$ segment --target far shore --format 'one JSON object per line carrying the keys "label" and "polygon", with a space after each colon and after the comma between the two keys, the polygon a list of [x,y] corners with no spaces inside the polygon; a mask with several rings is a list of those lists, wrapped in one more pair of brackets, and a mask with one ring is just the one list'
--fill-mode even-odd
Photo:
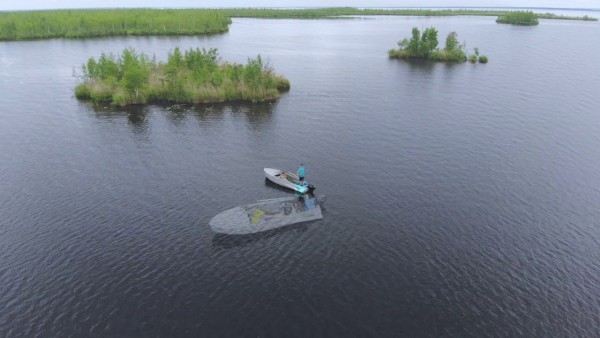
{"label": "far shore", "polygon": [[[333,8],[287,9],[247,8],[196,9],[85,9],[63,10],[18,11],[0,12],[0,41],[7,41],[64,38],[86,38],[116,36],[191,35],[203,35],[223,33],[227,32],[232,18],[299,19],[338,19],[353,16],[489,16],[501,18],[515,12],[511,10],[463,9],[365,9],[346,7],[335,7]],[[589,16],[571,16],[534,12],[535,19],[568,20],[597,21],[599,19]]]}

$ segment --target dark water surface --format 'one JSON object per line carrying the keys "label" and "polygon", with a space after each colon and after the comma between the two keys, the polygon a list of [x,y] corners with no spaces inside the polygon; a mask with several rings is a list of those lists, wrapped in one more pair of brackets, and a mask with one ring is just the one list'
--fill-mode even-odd
{"label": "dark water surface", "polygon": [[[0,336],[228,336],[401,335],[592,336],[600,333],[600,27],[599,23],[547,21],[532,29],[495,24],[493,17],[423,18],[385,17],[353,20],[235,20],[228,34],[206,38],[124,38],[0,43]],[[163,58],[171,47],[217,47],[225,60],[241,61],[260,53],[292,81],[292,90],[275,104],[196,107],[151,107],[120,111],[95,109],[74,99],[72,92],[80,65],[90,56],[119,51],[127,45]],[[323,220],[250,237],[215,236],[206,224],[212,216],[232,206],[289,195],[264,183],[262,167],[294,168],[301,160],[308,165],[309,179],[328,197]],[[414,26],[437,25],[443,37],[450,31],[491,57],[488,65],[411,64],[387,59],[386,52]]]}

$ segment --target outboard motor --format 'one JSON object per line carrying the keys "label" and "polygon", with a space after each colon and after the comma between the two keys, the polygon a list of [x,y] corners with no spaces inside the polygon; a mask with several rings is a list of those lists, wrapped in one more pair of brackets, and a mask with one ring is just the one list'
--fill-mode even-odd
{"label": "outboard motor", "polygon": [[304,184],[302,185],[308,188],[307,193],[309,193],[309,194],[313,192],[316,188],[314,185],[310,184],[306,181],[305,181],[301,184]]}

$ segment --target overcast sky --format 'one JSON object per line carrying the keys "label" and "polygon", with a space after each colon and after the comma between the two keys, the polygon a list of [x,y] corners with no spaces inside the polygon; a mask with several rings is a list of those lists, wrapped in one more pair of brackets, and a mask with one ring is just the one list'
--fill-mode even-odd
{"label": "overcast sky", "polygon": [[374,7],[404,7],[449,6],[524,7],[582,8],[600,8],[600,0],[474,0],[378,0],[250,0],[246,1],[240,0],[208,0],[204,1],[192,0],[174,0],[170,1],[160,0],[0,0],[0,10],[46,9],[57,8],[87,8],[110,7],[300,7],[333,6]]}

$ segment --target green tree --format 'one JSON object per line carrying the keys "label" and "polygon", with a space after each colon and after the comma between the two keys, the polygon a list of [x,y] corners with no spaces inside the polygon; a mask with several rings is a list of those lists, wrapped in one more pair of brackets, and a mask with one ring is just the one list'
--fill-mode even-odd
{"label": "green tree", "polygon": [[446,43],[445,48],[447,51],[452,51],[458,48],[459,47],[458,36],[456,32],[452,32],[450,33],[449,33],[446,39]]}
{"label": "green tree", "polygon": [[192,71],[195,80],[199,83],[203,83],[211,78],[218,67],[217,62],[218,58],[217,49],[212,49],[206,50],[206,49],[196,49],[186,50],[184,57],[184,62],[188,69]]}
{"label": "green tree", "polygon": [[263,72],[263,63],[262,59],[259,54],[256,58],[252,59],[248,59],[248,62],[244,68],[244,81],[250,84],[255,87],[257,87],[261,80],[261,76]]}
{"label": "green tree", "polygon": [[98,68],[96,60],[94,58],[90,58],[87,63],[84,67],[83,66],[84,72],[87,77],[92,79],[97,78],[98,74]]}
{"label": "green tree", "polygon": [[169,53],[168,57],[167,66],[166,64],[167,75],[171,76],[171,77],[175,75],[183,64],[184,62],[182,54],[179,48],[177,46],[172,53]]}
{"label": "green tree", "polygon": [[134,50],[130,49],[123,50],[122,59],[123,76],[122,80],[125,88],[129,94],[135,95],[136,99],[139,95],[139,91],[144,87],[148,80],[149,76],[149,71],[145,57],[142,55],[137,55]]}
{"label": "green tree", "polygon": [[414,27],[412,30],[412,37],[408,43],[407,46],[407,50],[410,55],[418,55],[419,53],[421,41],[420,42],[421,34],[418,28]]}
{"label": "green tree", "polygon": [[421,37],[421,41],[419,51],[419,56],[422,57],[428,58],[437,47],[438,45],[438,37],[437,39],[438,31],[433,26],[424,30]]}
{"label": "green tree", "polygon": [[427,28],[421,33],[418,28],[414,27],[412,30],[412,36],[410,40],[405,39],[398,43],[398,44],[407,57],[416,58],[429,58],[432,53],[434,52],[438,45],[437,30],[433,27]]}
{"label": "green tree", "polygon": [[103,53],[98,60],[96,69],[94,77],[103,80],[111,78],[115,79],[119,79],[121,76],[119,68],[113,56],[111,55],[109,56]]}

